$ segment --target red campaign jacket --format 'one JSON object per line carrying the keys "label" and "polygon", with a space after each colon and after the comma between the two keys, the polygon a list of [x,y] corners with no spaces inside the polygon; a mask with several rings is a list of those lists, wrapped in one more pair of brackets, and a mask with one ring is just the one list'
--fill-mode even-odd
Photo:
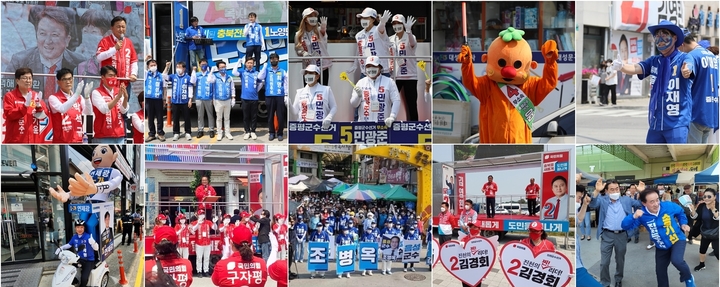
{"label": "red campaign jacket", "polygon": [[[143,144],[144,142],[144,134],[139,131],[133,126],[133,143],[138,144]],[[142,109],[137,112],[136,111],[136,115],[140,118],[140,120],[144,122],[144,112]]]}
{"label": "red campaign jacket", "polygon": [[[210,245],[211,241],[210,236],[210,230],[212,229],[213,223],[208,220],[204,220],[204,222],[198,226],[197,231],[196,229],[194,233],[196,237],[196,242],[195,240],[196,245],[205,246]],[[198,221],[193,221],[190,226],[191,229],[197,222]]]}
{"label": "red campaign jacket", "polygon": [[287,225],[283,224],[277,224],[277,223],[273,225],[272,230],[278,241],[278,251],[282,251],[282,247],[287,245]]}
{"label": "red campaign jacket", "polygon": [[[191,286],[193,281],[192,274],[193,269],[190,261],[183,258],[178,258],[173,256],[173,258],[161,259],[160,262],[164,272],[172,277],[178,286]],[[145,265],[145,280],[152,282],[157,279],[157,268],[155,260],[146,260]]]}
{"label": "red campaign jacket", "polygon": [[[31,107],[25,107],[25,98],[20,93],[19,89],[16,88],[6,93],[3,99],[3,117],[5,128],[5,132],[4,143],[30,143],[32,132],[33,117],[32,113],[34,109]],[[32,90],[32,97],[37,97],[37,93]]]}
{"label": "red campaign jacket", "polygon": [[[77,131],[83,131],[82,118],[82,97],[79,97],[76,102],[71,108],[64,113],[60,113],[53,110],[49,115],[51,119],[53,131],[53,143],[82,143],[82,132]],[[53,95],[62,103],[67,102],[68,98],[62,91],[59,91]]]}
{"label": "red campaign jacket", "polygon": [[[116,52],[113,56],[101,62],[101,66],[112,66],[116,68],[118,78],[130,78],[132,70],[131,72],[132,63],[137,63],[138,61],[137,54],[134,48],[134,46],[130,38],[126,37],[123,40],[123,44],[120,50]],[[98,49],[96,56],[102,52],[106,51],[114,47],[117,41],[115,39],[114,35],[109,35],[101,39],[101,40],[98,44]],[[119,81],[128,85],[129,81],[125,80]]]}
{"label": "red campaign jacket", "polygon": [[531,238],[525,238],[521,240],[521,243],[523,243],[531,247],[531,248],[535,254],[539,253],[543,251],[553,251],[556,249],[555,248],[552,242],[548,240],[541,240],[541,242],[539,245],[535,246],[530,239]]}
{"label": "red campaign jacket", "polygon": [[[225,231],[224,229],[223,234],[224,238],[228,238],[232,243],[233,233],[234,228],[235,230],[235,225],[232,223],[231,223],[226,226],[224,224],[220,224],[217,228],[222,229],[224,227],[225,227]],[[224,244],[224,240],[223,243],[221,244]]]}
{"label": "red campaign jacket", "polygon": [[[119,106],[123,103],[119,102],[112,108],[108,110],[110,111],[106,114],[101,113],[99,109],[93,104],[93,111],[94,115],[93,126],[94,138],[118,138],[125,137],[125,122],[119,108]],[[106,103],[110,102],[115,97],[119,97],[119,88],[114,88],[112,93],[114,97],[111,96],[107,89],[103,86],[102,86],[94,90],[98,91]]]}
{"label": "red campaign jacket", "polygon": [[197,198],[198,202],[198,208],[201,209],[211,209],[212,205],[209,203],[202,203],[203,199],[207,196],[215,196],[217,195],[215,189],[210,185],[207,186],[207,192],[204,185],[200,185],[196,187],[195,194]]}
{"label": "red campaign jacket", "polygon": [[212,281],[216,286],[223,287],[248,286],[249,287],[264,287],[268,276],[266,263],[263,259],[253,256],[251,262],[244,262],[238,252],[234,252],[229,258],[221,260],[215,264],[215,268],[212,275]]}
{"label": "red campaign jacket", "polygon": [[178,248],[189,248],[190,246],[190,226],[186,224],[184,229],[183,229],[181,224],[177,223],[175,227],[176,232],[178,235]]}

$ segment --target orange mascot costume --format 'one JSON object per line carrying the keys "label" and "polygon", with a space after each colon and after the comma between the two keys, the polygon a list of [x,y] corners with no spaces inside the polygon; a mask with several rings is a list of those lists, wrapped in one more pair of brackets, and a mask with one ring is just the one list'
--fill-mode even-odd
{"label": "orange mascot costume", "polygon": [[534,120],[535,108],[556,87],[558,80],[558,68],[557,64],[558,54],[557,43],[553,40],[547,40],[542,47],[542,55],[546,58],[542,77],[529,77],[529,70],[537,68],[537,62],[532,61],[532,52],[528,43],[522,37],[525,32],[511,27],[500,33],[499,37],[492,42],[487,53],[481,57],[482,62],[487,62],[486,75],[476,78],[470,49],[467,45],[463,45],[458,60],[461,64],[463,85],[480,101],[479,124],[479,143],[532,143],[532,125]]}

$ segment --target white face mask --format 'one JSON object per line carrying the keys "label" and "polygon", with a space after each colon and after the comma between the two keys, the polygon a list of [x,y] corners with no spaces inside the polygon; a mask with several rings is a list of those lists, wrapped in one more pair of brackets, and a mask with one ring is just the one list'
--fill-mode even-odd
{"label": "white face mask", "polygon": [[199,215],[198,217],[198,221],[199,220],[201,221],[205,219],[205,215]]}
{"label": "white face mask", "polygon": [[363,18],[360,22],[362,27],[365,28],[367,28],[370,24],[370,20],[364,19]]}
{"label": "white face mask", "polygon": [[370,67],[366,68],[366,73],[370,78],[374,78],[378,76],[379,74],[379,67]]}
{"label": "white face mask", "polygon": [[665,192],[665,190],[659,190],[658,189],[659,195],[663,195]]}
{"label": "white face mask", "polygon": [[177,74],[179,75],[183,75],[184,73],[184,69],[177,69]]}
{"label": "white face mask", "polygon": [[575,202],[575,209],[578,210],[581,208],[581,203],[577,202]]}
{"label": "white face mask", "polygon": [[230,219],[224,219],[223,223],[227,225],[228,224],[230,223]]}
{"label": "white face mask", "polygon": [[618,200],[620,197],[620,193],[612,193],[610,194],[609,195],[610,199],[613,200]]}
{"label": "white face mask", "polygon": [[312,26],[316,26],[318,22],[318,18],[316,17],[308,17],[307,20],[308,20],[308,24],[310,24]]}
{"label": "white face mask", "polygon": [[153,72],[153,73],[157,71],[157,66],[151,66],[153,67],[149,67],[149,71]]}
{"label": "white face mask", "polygon": [[447,210],[443,207],[442,206],[440,210],[442,211],[440,212],[444,212]]}
{"label": "white face mask", "polygon": [[284,223],[284,219],[280,219],[278,220],[279,224],[283,224]]}
{"label": "white face mask", "polygon": [[309,74],[308,74],[304,76],[305,82],[305,83],[309,85],[313,83],[315,80],[315,75]]}
{"label": "white face mask", "polygon": [[161,224],[166,224],[166,220],[161,220],[161,222],[160,220]]}
{"label": "white face mask", "polygon": [[349,232],[348,231],[344,231],[343,234],[347,235]]}
{"label": "white face mask", "polygon": [[470,210],[471,207],[468,205],[466,205],[465,208],[466,210]]}
{"label": "white face mask", "polygon": [[402,32],[404,28],[405,27],[401,24],[397,24],[393,25],[393,30],[397,33]]}
{"label": "white face mask", "polygon": [[186,220],[185,219],[181,219],[180,222],[181,224],[185,224],[186,222]]}

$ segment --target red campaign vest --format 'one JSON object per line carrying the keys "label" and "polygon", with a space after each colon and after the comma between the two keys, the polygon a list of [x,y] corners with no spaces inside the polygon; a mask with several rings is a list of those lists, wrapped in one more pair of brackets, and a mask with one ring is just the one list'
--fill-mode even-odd
{"label": "red campaign vest", "polygon": [[[178,240],[178,247],[181,248],[189,248],[190,246],[190,227],[189,225],[185,225],[185,229],[179,233]],[[181,228],[181,224],[177,223],[175,227],[176,232],[180,230]]]}
{"label": "red campaign vest", "polygon": [[[111,109],[107,114],[102,114],[93,104],[94,120],[94,138],[114,138],[125,137],[125,125],[124,120],[118,106],[123,103],[118,102],[116,106]],[[96,89],[103,97],[106,103],[111,101],[113,99],[104,86],[102,86]],[[118,96],[119,89],[114,89],[113,95],[114,94]]]}
{"label": "red campaign vest", "polygon": [[[32,133],[33,115],[32,117],[33,108],[29,107],[24,107],[25,101],[24,97],[20,94],[19,89],[16,88],[6,93],[3,99],[3,105],[4,109],[3,114],[3,124],[5,127],[5,132],[4,143],[30,143]],[[18,120],[9,120],[7,119],[9,112],[8,110],[12,105],[18,109],[24,109],[24,116]],[[35,92],[33,91],[33,97],[35,96]]]}
{"label": "red campaign vest", "polygon": [[[140,132],[133,126],[133,143],[136,144],[140,144],[144,143],[144,134]],[[144,111],[141,109],[136,113],[142,122],[144,122]]]}
{"label": "red campaign vest", "polygon": [[[81,98],[78,98],[77,102],[65,113],[50,112],[50,114],[53,130],[53,143],[81,143],[83,134],[82,117],[82,111]],[[55,95],[61,103],[65,103],[68,100],[66,95],[62,91],[58,91]]]}
{"label": "red campaign vest", "polygon": [[273,232],[276,237],[278,241],[278,251],[282,251],[282,247],[287,245],[287,226],[284,224],[277,224],[277,223],[273,225]]}
{"label": "red campaign vest", "polygon": [[50,111],[44,101],[41,100],[36,103],[40,105],[46,116],[46,118],[42,120],[36,118],[31,116],[32,121],[31,124],[31,128],[30,143],[41,144],[48,144],[52,142],[52,141],[48,139],[50,137],[53,130],[52,125],[52,119],[50,116]]}
{"label": "red campaign vest", "polygon": [[[118,51],[111,57],[101,62],[101,67],[106,66],[112,66],[116,68],[118,78],[130,78],[132,63],[138,61],[136,52],[130,38],[124,37],[122,46],[120,51]],[[103,38],[102,38],[98,45],[98,52],[101,50],[106,51],[115,46],[116,42],[113,35],[109,35]],[[123,80],[118,82],[128,85],[129,81]]]}
{"label": "red campaign vest", "polygon": [[[211,241],[210,236],[210,231],[212,227],[212,223],[210,221],[206,220],[201,224],[200,224],[195,232],[196,239],[195,241],[196,245],[205,246],[210,245]],[[197,222],[193,222],[192,225],[193,225]]]}
{"label": "red campaign vest", "polygon": [[[223,236],[230,239],[230,242],[232,242],[233,235],[233,231],[235,228],[235,226],[232,222],[225,227],[224,233],[223,231]],[[218,228],[221,228],[225,225],[221,224],[220,224]],[[224,244],[224,240],[223,243],[221,244]]]}

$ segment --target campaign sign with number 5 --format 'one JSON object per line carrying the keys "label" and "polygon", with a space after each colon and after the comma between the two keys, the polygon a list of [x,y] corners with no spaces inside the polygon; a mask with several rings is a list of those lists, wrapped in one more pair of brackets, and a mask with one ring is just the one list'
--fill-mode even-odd
{"label": "campaign sign with number 5", "polygon": [[433,238],[431,247],[432,261],[431,267],[433,267],[434,268],[439,259],[439,252],[440,248],[439,247],[439,243],[437,239],[435,238]]}
{"label": "campaign sign with number 5", "polygon": [[496,253],[495,249],[491,242],[485,238],[478,237],[469,240],[464,247],[457,241],[453,240],[445,242],[440,248],[440,260],[447,271],[461,281],[472,286],[476,286],[489,272],[495,261]]}
{"label": "campaign sign with number 5", "polygon": [[535,254],[529,246],[523,243],[517,242],[511,242],[504,245],[500,252],[500,262],[505,276],[513,287],[539,286],[556,287],[561,286],[563,287],[569,284],[573,275],[573,268],[569,259],[564,255],[556,251],[545,251]]}

